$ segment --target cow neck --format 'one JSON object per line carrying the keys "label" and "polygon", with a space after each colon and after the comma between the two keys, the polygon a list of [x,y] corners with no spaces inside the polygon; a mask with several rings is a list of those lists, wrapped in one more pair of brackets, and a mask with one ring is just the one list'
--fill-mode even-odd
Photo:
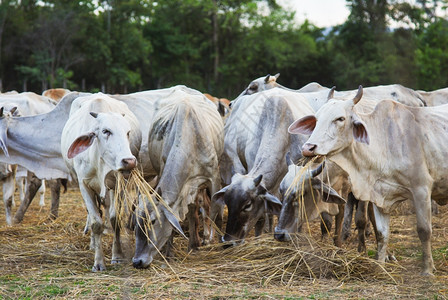
{"label": "cow neck", "polygon": [[72,102],[78,97],[78,93],[74,93],[66,97],[51,111],[45,114],[25,117],[12,118],[8,127],[8,141],[7,141],[10,157],[5,157],[3,153],[0,156],[0,160],[9,163],[18,164],[35,173],[37,177],[44,179],[61,178],[67,178],[69,173],[61,154],[61,138],[62,130],[68,118]]}

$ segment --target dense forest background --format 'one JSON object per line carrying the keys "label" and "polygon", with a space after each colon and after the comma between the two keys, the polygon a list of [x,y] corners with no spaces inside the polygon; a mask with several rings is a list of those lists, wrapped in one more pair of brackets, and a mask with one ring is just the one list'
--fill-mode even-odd
{"label": "dense forest background", "polygon": [[447,0],[419,0],[415,1],[379,0],[346,0],[351,13],[344,24],[330,28],[319,28],[307,21],[297,25],[293,12],[287,11],[274,0],[66,0],[0,0],[0,90],[33,91],[39,93],[48,88],[63,87],[74,90],[126,93],[140,90],[160,88],[181,84],[222,97],[234,99],[252,79],[268,74],[281,73],[280,83],[291,88],[298,88],[314,80],[326,86],[336,85],[339,90],[355,88],[361,83],[365,86],[398,83],[416,89],[432,90],[448,86],[448,21],[438,15],[446,9]]}

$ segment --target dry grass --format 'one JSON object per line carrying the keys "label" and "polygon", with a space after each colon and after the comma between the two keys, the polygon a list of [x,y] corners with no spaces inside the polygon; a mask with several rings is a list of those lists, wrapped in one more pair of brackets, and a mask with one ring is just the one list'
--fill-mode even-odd
{"label": "dry grass", "polygon": [[[446,299],[448,291],[448,230],[447,207],[441,207],[441,213],[433,218],[433,253],[437,270],[434,278],[421,277],[419,273],[420,267],[420,243],[415,232],[415,217],[407,214],[392,217],[392,229],[390,249],[395,252],[398,262],[386,265],[385,270],[369,257],[356,253],[353,240],[341,249],[326,243],[316,242],[320,235],[319,222],[311,223],[312,236],[304,235],[297,236],[292,243],[278,243],[269,234],[258,238],[250,238],[242,245],[224,250],[217,244],[204,247],[198,252],[186,253],[187,245],[182,238],[175,238],[175,254],[168,266],[162,258],[156,259],[148,270],[135,270],[130,262],[133,252],[133,235],[125,232],[123,240],[128,262],[120,265],[107,265],[108,271],[99,274],[90,272],[93,261],[93,251],[89,250],[89,237],[83,234],[86,213],[79,191],[71,188],[67,194],[62,195],[59,218],[54,221],[47,220],[48,206],[40,211],[37,201],[31,205],[22,224],[6,228],[3,206],[0,210],[0,298],[48,298],[52,297],[90,299],[144,299],[151,298],[174,299],[193,299],[206,298],[223,299],[320,298],[343,298],[347,299],[370,298],[374,299],[411,298],[431,298]],[[110,259],[112,235],[106,234],[104,241],[106,261]],[[375,249],[373,237],[368,240],[369,255]]]}

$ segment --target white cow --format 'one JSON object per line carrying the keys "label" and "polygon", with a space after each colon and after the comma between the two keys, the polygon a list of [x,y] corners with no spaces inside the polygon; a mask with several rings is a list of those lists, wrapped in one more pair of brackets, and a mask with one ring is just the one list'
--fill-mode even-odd
{"label": "white cow", "polygon": [[[350,188],[349,183],[347,179],[348,175],[336,165],[330,162],[325,166],[326,171],[322,173],[324,163],[320,164],[315,170],[304,170],[304,167],[295,165],[287,156],[288,171],[282,180],[280,186],[280,191],[282,202],[282,208],[279,217],[278,223],[275,229],[274,238],[280,241],[290,241],[290,233],[295,233],[306,222],[316,219],[324,213],[335,217],[336,221],[334,241],[335,245],[341,247],[341,225],[343,217],[343,204],[345,204],[348,192]],[[322,227],[322,236],[324,236],[331,230],[331,222]],[[295,177],[301,175],[296,183]],[[325,221],[323,217],[321,221]]]}
{"label": "white cow", "polygon": [[[6,94],[8,95],[0,94],[0,106],[6,111],[14,109],[12,116],[14,117],[23,116],[29,116],[41,114],[48,112],[55,108],[56,102],[44,97],[31,92],[24,92],[26,93]],[[28,198],[25,198],[25,192],[20,194],[21,204],[14,218],[14,223],[18,223],[22,221],[23,217],[38,188],[41,196],[40,203],[43,207],[45,184],[41,184],[39,179],[35,178],[36,180],[35,184],[29,184]],[[60,181],[50,182],[52,189],[52,206],[50,212],[50,216],[54,218],[58,215],[59,196],[60,188]],[[27,172],[23,167],[18,166],[16,175],[19,186],[19,191],[23,191],[23,187],[20,186],[27,176]],[[4,184],[12,184],[12,187],[7,187],[6,190],[13,190],[15,189],[13,181],[9,182],[5,182]]]}
{"label": "white cow", "polygon": [[374,202],[374,211],[378,233],[378,259],[383,263],[386,258],[386,251],[389,234],[390,208],[397,202],[409,199],[415,204],[417,220],[417,231],[423,247],[423,274],[432,274],[434,267],[431,251],[431,196],[439,205],[448,204],[446,175],[448,171],[447,155],[448,151],[445,145],[448,144],[448,105],[435,107],[419,108],[409,107],[396,102],[386,100],[378,103],[373,112],[366,114],[357,113],[356,107],[362,103],[362,87],[360,87],[357,94],[353,100],[345,101],[331,100],[314,115],[304,117],[294,122],[289,129],[290,133],[312,134],[302,150],[305,156],[322,155],[336,163],[348,173],[351,179],[353,195],[360,200]]}
{"label": "white cow", "polygon": [[[205,189],[211,194],[215,193],[220,187],[218,160],[223,148],[223,122],[215,106],[202,95],[191,95],[174,93],[172,97],[165,98],[159,105],[161,105],[154,115],[149,132],[149,155],[152,165],[158,176],[157,187],[173,213],[183,221],[188,216],[190,223],[190,234],[189,249],[196,249],[199,245],[193,216],[197,210],[197,202],[199,194]],[[136,249],[132,264],[137,268],[144,268],[149,266],[158,251],[167,241],[171,235],[173,227],[180,232],[180,227],[172,213],[160,204],[157,210],[161,212],[159,220],[156,216],[154,209],[147,204],[149,216],[144,210],[140,209],[138,213],[138,222],[135,228],[136,234]],[[146,229],[142,219],[151,219],[154,232]],[[144,206],[144,203],[140,203],[140,207]],[[150,243],[146,234],[149,235]]]}
{"label": "white cow", "polygon": [[[138,122],[134,115],[125,104],[109,97],[100,93],[84,97],[80,97],[73,102],[69,117],[62,131],[61,146],[62,155],[73,177],[77,179],[81,193],[88,211],[88,222],[90,226],[95,254],[95,259],[92,271],[105,271],[105,266],[101,240],[104,226],[97,202],[98,195],[101,199],[106,198],[106,193],[112,193],[115,186],[115,173],[120,172],[126,175],[137,165],[137,156],[141,142],[141,134]],[[119,236],[119,227],[116,219],[113,194],[110,194],[110,202],[109,215],[111,224],[115,231],[112,253],[112,263],[117,263],[123,259]]]}
{"label": "white cow", "polygon": [[223,182],[226,186],[213,196],[212,202],[228,206],[228,219],[224,241],[234,243],[238,241],[243,241],[248,232],[255,226],[256,235],[261,234],[267,214],[279,214],[281,207],[281,202],[277,199],[279,195],[278,188],[283,177],[287,171],[287,167],[284,163],[286,153],[292,150],[292,156],[296,161],[302,154],[296,149],[304,143],[307,137],[303,136],[293,136],[286,134],[289,121],[314,112],[306,100],[298,93],[275,88],[251,95],[243,96],[235,104],[225,124],[224,152],[220,161],[220,169]]}

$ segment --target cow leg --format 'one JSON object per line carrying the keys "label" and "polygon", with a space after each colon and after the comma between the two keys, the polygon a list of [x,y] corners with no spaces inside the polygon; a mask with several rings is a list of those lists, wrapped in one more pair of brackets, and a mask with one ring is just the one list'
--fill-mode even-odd
{"label": "cow leg", "polygon": [[377,236],[377,258],[380,263],[385,263],[387,252],[387,246],[389,238],[390,232],[390,215],[382,212],[376,205],[373,205],[373,209],[376,222],[376,227],[378,235]]}
{"label": "cow leg", "polygon": [[344,217],[344,205],[338,205],[339,212],[338,213],[335,217],[335,223],[334,242],[335,246],[340,247],[342,246],[342,224]]}
{"label": "cow leg", "polygon": [[417,222],[417,229],[418,235],[422,245],[423,263],[423,275],[433,275],[433,272],[435,269],[431,251],[431,240],[432,232],[431,223],[432,225],[431,200],[430,195],[426,189],[419,189],[416,191],[414,191],[414,195],[413,199],[416,212]]}
{"label": "cow leg", "polygon": [[22,177],[16,179],[17,187],[19,191],[19,196],[20,202],[23,202],[25,198],[26,186],[26,178]]}
{"label": "cow leg", "polygon": [[36,177],[34,173],[30,172],[28,172],[27,177],[27,186],[24,199],[21,203],[20,206],[15,215],[13,221],[16,224],[22,222],[24,215],[36,194],[42,183],[40,179]]}
{"label": "cow leg", "polygon": [[112,248],[112,255],[111,264],[121,263],[124,259],[124,255],[122,249],[120,231],[120,225],[117,216],[115,207],[114,190],[110,190],[105,194],[109,199],[104,201],[109,206],[104,209],[110,213],[108,213],[110,224],[114,233]]}
{"label": "cow leg", "polygon": [[328,235],[331,230],[332,226],[332,216],[325,212],[324,212],[322,213],[321,214],[321,240],[324,241],[327,237],[328,239]]}
{"label": "cow leg", "polygon": [[211,231],[210,208],[210,197],[207,190],[203,189],[201,193],[202,195],[201,194],[200,210],[202,215],[203,223],[203,240],[202,244],[207,245],[211,243],[211,239],[212,235]]}
{"label": "cow leg", "polygon": [[[373,228],[375,236],[375,240],[378,241],[378,234],[376,222],[373,209],[374,204],[371,202],[369,202],[368,207],[368,216]],[[389,261],[396,261],[396,259],[394,255],[387,250],[386,260]]]}
{"label": "cow leg", "polygon": [[10,226],[12,225],[11,209],[13,200],[15,187],[14,184],[14,176],[10,173],[7,178],[3,181],[3,197],[5,206],[6,220],[7,225]]}
{"label": "cow leg", "polygon": [[174,234],[176,233],[172,232],[169,239],[167,241],[165,245],[164,254],[165,258],[169,261],[174,255],[173,254],[173,248]]}
{"label": "cow leg", "polygon": [[431,200],[431,210],[433,215],[435,215],[439,214],[439,210],[438,205],[434,200]]}
{"label": "cow leg", "polygon": [[60,199],[61,181],[60,179],[56,179],[52,180],[48,180],[47,182],[50,188],[51,194],[51,199],[50,218],[55,220],[58,216],[59,203]]}
{"label": "cow leg", "polygon": [[367,210],[368,206],[368,202],[364,201],[359,201],[358,204],[355,215],[355,221],[356,227],[358,231],[358,252],[363,253],[361,252],[366,252],[366,229],[368,222]]}
{"label": "cow leg", "polygon": [[263,232],[263,231],[266,226],[266,222],[270,222],[267,220],[269,220],[267,214],[263,214],[265,215],[260,218],[259,218],[255,225],[255,236],[260,236]]}
{"label": "cow leg", "polygon": [[196,250],[198,249],[200,245],[199,228],[199,216],[198,211],[199,205],[197,205],[198,199],[196,196],[195,202],[188,205],[188,210],[189,232],[189,237],[188,250]]}
{"label": "cow leg", "polygon": [[41,186],[38,191],[40,198],[39,205],[40,207],[44,207],[45,205],[45,190],[46,192],[45,184],[45,180],[42,180],[42,182]]}
{"label": "cow leg", "polygon": [[352,193],[348,193],[347,201],[345,205],[344,214],[344,219],[342,227],[342,240],[345,241],[351,236],[351,227],[353,215],[353,210],[354,206],[357,201],[357,200],[353,195]]}
{"label": "cow leg", "polygon": [[104,226],[99,208],[96,199],[96,195],[93,191],[89,189],[83,184],[82,180],[79,180],[79,187],[85,203],[88,213],[88,215],[91,232],[91,245],[95,251],[94,266],[93,264],[92,270],[93,272],[102,271],[106,270],[104,261],[104,257],[102,245],[102,237]]}
{"label": "cow leg", "polygon": [[[222,230],[223,220],[224,210],[224,206],[219,205],[216,201],[211,201],[210,199],[210,221],[214,223],[217,228],[218,228],[220,232]],[[213,184],[209,187],[211,192],[210,194],[213,195],[218,191],[219,191],[219,186],[215,184]],[[215,229],[212,224],[211,227],[209,240],[212,241],[214,236]],[[218,236],[218,240],[222,242],[222,236]],[[218,182],[220,181],[215,181]]]}

